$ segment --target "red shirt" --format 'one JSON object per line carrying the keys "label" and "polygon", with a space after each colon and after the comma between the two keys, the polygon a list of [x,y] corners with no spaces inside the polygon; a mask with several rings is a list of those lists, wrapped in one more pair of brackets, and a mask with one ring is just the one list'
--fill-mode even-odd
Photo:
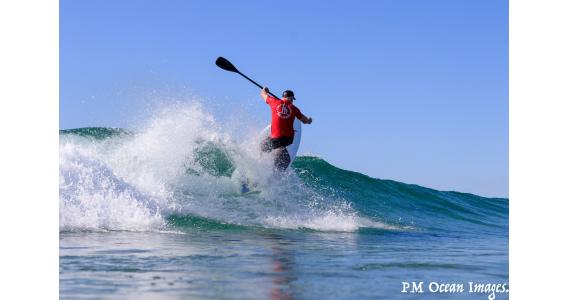
{"label": "red shirt", "polygon": [[303,115],[299,109],[293,105],[290,101],[286,99],[280,100],[274,97],[268,96],[266,102],[270,107],[272,116],[271,127],[271,138],[290,137],[294,137],[294,131],[293,124],[295,118],[301,119]]}

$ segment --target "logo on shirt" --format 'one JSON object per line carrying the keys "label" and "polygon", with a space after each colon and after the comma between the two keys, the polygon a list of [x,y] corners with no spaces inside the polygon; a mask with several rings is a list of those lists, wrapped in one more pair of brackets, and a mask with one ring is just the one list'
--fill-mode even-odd
{"label": "logo on shirt", "polygon": [[279,104],[276,108],[277,115],[281,118],[286,119],[290,117],[292,112],[291,107],[284,104]]}

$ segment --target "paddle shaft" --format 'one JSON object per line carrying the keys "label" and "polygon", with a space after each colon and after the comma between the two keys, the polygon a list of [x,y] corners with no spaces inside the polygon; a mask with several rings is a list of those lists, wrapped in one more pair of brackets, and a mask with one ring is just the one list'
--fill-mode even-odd
{"label": "paddle shaft", "polygon": [[[236,73],[240,74],[242,76],[246,79],[250,81],[250,82],[254,84],[261,89],[263,89],[263,87],[253,80],[244,74],[237,70],[238,71]],[[268,92],[268,94],[269,94],[273,97],[278,99],[280,99],[271,92]]]}

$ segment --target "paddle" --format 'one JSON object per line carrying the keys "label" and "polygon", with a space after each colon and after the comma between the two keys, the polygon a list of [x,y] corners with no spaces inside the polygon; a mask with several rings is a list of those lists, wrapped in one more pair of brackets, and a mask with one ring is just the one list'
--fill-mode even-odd
{"label": "paddle", "polygon": [[[222,57],[218,57],[215,63],[219,67],[224,70],[237,73],[239,74],[254,84],[258,87],[262,89],[263,87],[253,80],[239,71],[231,62],[226,59]],[[275,98],[279,99],[279,98],[270,92],[268,92],[269,94]]]}

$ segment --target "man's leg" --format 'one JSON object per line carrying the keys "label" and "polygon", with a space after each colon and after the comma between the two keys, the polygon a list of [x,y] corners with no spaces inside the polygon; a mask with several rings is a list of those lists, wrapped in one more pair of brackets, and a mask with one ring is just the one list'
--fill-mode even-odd
{"label": "man's leg", "polygon": [[264,152],[270,152],[274,149],[274,165],[276,170],[282,171],[286,170],[290,163],[291,163],[291,159],[289,154],[285,147],[293,143],[293,138],[287,137],[273,139],[272,138],[268,138],[263,141],[261,145],[261,150]]}
{"label": "man's leg", "polygon": [[291,159],[289,154],[286,148],[282,147],[284,148],[279,148],[275,150],[275,159],[274,164],[275,162],[275,168],[279,171],[285,171],[288,167],[291,161]]}

